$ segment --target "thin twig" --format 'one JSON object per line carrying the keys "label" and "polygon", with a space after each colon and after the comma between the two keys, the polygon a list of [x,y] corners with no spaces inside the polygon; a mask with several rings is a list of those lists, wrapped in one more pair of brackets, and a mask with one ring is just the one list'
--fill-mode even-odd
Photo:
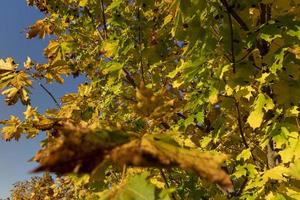
{"label": "thin twig", "polygon": [[238,60],[237,59],[236,63],[240,63],[241,62],[251,54],[255,48],[254,47],[253,45],[252,47],[248,49],[246,54]]}
{"label": "thin twig", "polygon": [[234,102],[236,107],[237,112],[238,126],[241,138],[242,138],[243,143],[247,149],[248,148],[249,148],[253,161],[257,161],[257,160],[253,154],[252,150],[250,149],[245,136],[243,129],[242,120],[241,120],[242,118],[240,110],[240,107],[238,102],[235,97],[226,95],[219,95],[227,98],[233,99]]}
{"label": "thin twig", "polygon": [[[85,10],[87,14],[91,20],[93,24],[97,24],[96,23],[95,21],[94,18],[91,13],[87,8],[86,6],[85,9]],[[99,29],[99,27],[96,27],[96,29],[98,33],[101,40],[105,40],[104,39]]]}
{"label": "thin twig", "polygon": [[235,11],[235,10],[232,9],[232,7],[230,7],[227,1],[228,0],[220,0],[223,5],[226,9],[229,14],[230,12],[230,14],[236,21],[241,27],[244,31],[249,31],[249,29],[247,25],[242,19]]}
{"label": "thin twig", "polygon": [[247,185],[248,181],[248,177],[246,177],[246,178],[243,182],[241,186],[238,191],[234,194],[234,196],[239,197],[242,193],[244,189]]}
{"label": "thin twig", "polygon": [[143,66],[142,46],[142,42],[141,29],[140,12],[140,7],[138,7],[137,10],[138,27],[138,35],[139,51],[140,67],[142,79],[145,85],[144,69]]}
{"label": "thin twig", "polygon": [[122,68],[122,69],[126,76],[125,76],[128,82],[135,88],[137,88],[137,86],[135,82],[135,81],[130,73],[130,71],[129,73],[125,67]]}
{"label": "thin twig", "polygon": [[[168,182],[167,178],[163,170],[164,169],[159,169],[160,171],[160,173],[165,183],[167,189],[168,188],[169,190],[170,186]],[[171,195],[171,196],[173,200],[176,200],[176,198],[173,192]]]}
{"label": "thin twig", "polygon": [[105,39],[107,39],[108,34],[107,33],[107,27],[105,13],[104,5],[103,0],[100,0],[101,4],[101,8],[102,16],[103,23],[105,35]]}
{"label": "thin twig", "polygon": [[61,108],[60,104],[58,102],[52,93],[41,83],[39,83],[40,87],[50,96],[55,103],[58,108]]}
{"label": "thin twig", "polygon": [[237,112],[238,125],[240,134],[242,138],[242,140],[246,148],[249,148],[249,146],[247,142],[243,131],[243,127],[241,119],[241,115],[238,101],[235,99],[235,104]]}
{"label": "thin twig", "polygon": [[237,113],[239,131],[242,138],[242,140],[246,148],[250,150],[251,156],[253,160],[253,161],[257,161],[257,160],[254,155],[251,148],[250,149],[246,139],[245,135],[243,131],[243,127],[241,118],[240,107],[238,102],[235,98],[235,102]]}
{"label": "thin twig", "polygon": [[232,17],[230,11],[230,9],[226,0],[222,0],[220,1],[225,3],[223,3],[226,8],[229,22],[230,33],[230,37],[231,53],[231,59],[233,71],[234,74],[236,72],[236,68],[235,66],[236,64],[234,52],[234,37],[233,26]]}

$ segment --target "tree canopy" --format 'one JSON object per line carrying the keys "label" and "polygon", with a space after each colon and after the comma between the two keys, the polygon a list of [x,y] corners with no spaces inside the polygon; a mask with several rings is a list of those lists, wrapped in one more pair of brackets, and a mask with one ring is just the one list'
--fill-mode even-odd
{"label": "tree canopy", "polygon": [[[27,0],[28,4],[44,12],[44,17],[27,28],[27,39],[50,37],[50,42],[43,52],[48,62],[40,64],[29,57],[23,64],[16,64],[13,58],[0,59],[0,88],[7,104],[12,107],[19,101],[27,108],[22,119],[15,116],[0,121],[3,126],[1,131],[4,140],[17,140],[24,134],[29,140],[39,134],[47,135],[41,148],[32,159],[40,164],[33,172],[53,172],[59,177],[69,179],[68,186],[60,186],[48,176],[46,184],[54,186],[43,198],[56,199],[61,193],[52,191],[70,187],[65,192],[84,190],[84,197],[72,192],[72,199],[114,199],[118,200],[161,199],[300,199],[300,141],[299,134],[300,70],[300,0],[250,0],[246,1],[226,0],[66,0]],[[67,76],[86,76],[86,83],[78,85],[78,93],[67,93],[58,100],[45,86],[40,85],[58,105],[41,114],[31,102],[31,85],[45,79],[49,84],[56,82],[63,84]],[[13,199],[29,199],[33,197],[13,197]],[[37,187],[41,193],[44,187]]]}

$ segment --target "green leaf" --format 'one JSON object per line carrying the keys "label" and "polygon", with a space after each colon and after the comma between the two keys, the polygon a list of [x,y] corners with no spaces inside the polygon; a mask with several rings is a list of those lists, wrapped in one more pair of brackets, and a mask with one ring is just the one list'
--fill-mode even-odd
{"label": "green leaf", "polygon": [[300,26],[296,26],[297,30],[289,29],[287,32],[288,35],[292,36],[297,37],[298,40],[300,40]]}
{"label": "green leaf", "polygon": [[114,9],[119,7],[122,2],[122,0],[113,0],[111,4],[106,8],[106,12],[107,12]]}
{"label": "green leaf", "polygon": [[126,182],[124,186],[121,186],[118,191],[117,195],[115,197],[116,200],[120,199],[125,200],[155,200],[155,186],[150,183],[146,178],[150,175],[146,173],[142,173],[144,174],[136,175],[134,176],[129,178]]}
{"label": "green leaf", "polygon": [[283,65],[284,58],[285,52],[289,49],[287,48],[283,48],[279,53],[275,54],[275,61],[271,67],[270,70],[271,68],[271,72],[275,74],[276,72],[277,74],[277,71],[282,69]]}

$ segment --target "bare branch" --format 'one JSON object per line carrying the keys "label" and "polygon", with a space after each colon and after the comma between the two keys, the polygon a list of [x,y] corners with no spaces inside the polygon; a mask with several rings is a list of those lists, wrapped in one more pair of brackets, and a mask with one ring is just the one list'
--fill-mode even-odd
{"label": "bare branch", "polygon": [[55,103],[58,108],[61,108],[60,104],[58,102],[52,93],[41,83],[39,83],[40,87],[48,94]]}

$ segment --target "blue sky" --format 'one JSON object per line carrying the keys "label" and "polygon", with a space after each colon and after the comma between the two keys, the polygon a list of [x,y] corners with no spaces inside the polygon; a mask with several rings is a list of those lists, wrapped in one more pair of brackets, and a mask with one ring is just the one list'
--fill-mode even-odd
{"label": "blue sky", "polygon": [[[47,39],[43,40],[37,39],[27,40],[24,31],[26,27],[34,23],[38,19],[42,18],[42,14],[37,10],[26,5],[26,0],[1,0],[0,15],[0,58],[13,57],[16,63],[23,63],[29,55],[34,61],[44,62],[43,50],[47,45]],[[42,134],[37,137],[37,138],[30,140],[23,138],[19,141],[5,142],[0,139],[0,198],[4,198],[8,196],[13,183],[21,180],[25,180],[34,175],[27,173],[37,165],[31,162],[27,162],[39,148],[39,143],[43,138]],[[54,103],[40,87],[36,84],[34,84],[32,99],[32,105],[38,108],[39,111],[44,111],[46,108],[55,107]],[[55,96],[59,98],[66,92],[76,92],[78,83],[83,81],[83,78],[75,79],[69,78],[66,82],[64,86],[57,84],[47,85],[47,87]],[[7,119],[11,114],[16,115],[21,117],[25,109],[22,105],[18,104],[16,106],[10,107],[6,106],[2,96],[0,99],[0,119]]]}

